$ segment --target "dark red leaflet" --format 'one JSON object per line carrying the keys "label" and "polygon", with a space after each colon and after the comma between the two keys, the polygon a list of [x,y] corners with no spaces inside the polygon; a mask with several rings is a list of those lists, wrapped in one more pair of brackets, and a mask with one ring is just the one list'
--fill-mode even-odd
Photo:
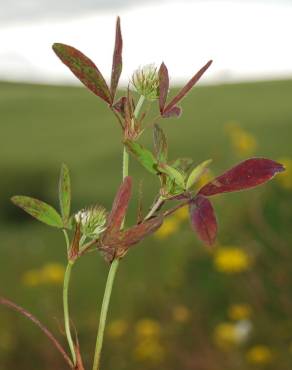
{"label": "dark red leaflet", "polygon": [[202,240],[206,244],[210,246],[214,244],[217,234],[217,222],[214,210],[212,205],[210,201],[206,198],[200,195],[190,201],[189,205],[189,209],[191,225],[194,230],[197,234],[200,240]]}
{"label": "dark red leaflet", "polygon": [[200,69],[192,78],[167,105],[164,110],[164,114],[165,114],[169,111],[181,101],[185,96],[199,80],[212,63],[211,59],[207,64]]}
{"label": "dark red leaflet", "polygon": [[115,44],[114,50],[112,67],[111,80],[110,90],[112,98],[112,102],[114,99],[116,92],[119,80],[122,70],[122,53],[123,43],[120,24],[120,19],[121,18],[117,17],[116,27]]}
{"label": "dark red leaflet", "polygon": [[111,235],[116,233],[120,231],[121,226],[125,217],[128,206],[130,200],[132,187],[132,181],[131,177],[127,176],[122,183],[119,188],[114,200],[111,212],[108,218],[108,225],[104,235],[103,239],[107,239]]}
{"label": "dark red leaflet", "polygon": [[165,64],[163,63],[162,63],[159,70],[158,75],[159,73],[159,107],[161,115],[163,114],[164,109],[166,102],[167,97],[169,89],[169,77],[167,68]]}
{"label": "dark red leaflet", "polygon": [[264,158],[251,158],[240,163],[205,185],[200,189],[199,194],[206,196],[210,196],[222,193],[242,190],[254,187],[264,183],[272,178],[278,173],[284,171],[283,165],[272,160]]}
{"label": "dark red leaflet", "polygon": [[169,110],[163,112],[162,117],[165,118],[169,118],[173,117],[177,118],[180,117],[180,116],[182,112],[182,108],[178,107],[179,106],[175,106],[173,107]]}

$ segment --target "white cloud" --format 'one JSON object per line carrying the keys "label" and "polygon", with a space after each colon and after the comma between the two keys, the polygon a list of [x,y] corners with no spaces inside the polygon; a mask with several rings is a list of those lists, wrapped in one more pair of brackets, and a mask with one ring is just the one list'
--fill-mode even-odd
{"label": "white cloud", "polygon": [[[244,3],[225,1],[200,1],[196,2],[177,2],[126,9],[121,11],[124,46],[124,65],[123,78],[125,82],[137,66],[154,62],[158,64],[163,60],[167,65],[174,80],[187,79],[210,58],[214,59],[214,64],[206,77],[208,81],[253,78],[274,78],[284,76],[292,76],[292,54],[290,46],[292,7],[292,3]],[[51,44],[56,41],[70,44],[78,48],[94,60],[103,73],[109,78],[113,50],[115,15],[111,12],[105,12],[69,19],[54,21],[50,20],[32,23],[31,25],[7,26],[0,29],[0,78],[30,80],[52,82],[73,82],[74,78],[57,59],[51,50]]]}

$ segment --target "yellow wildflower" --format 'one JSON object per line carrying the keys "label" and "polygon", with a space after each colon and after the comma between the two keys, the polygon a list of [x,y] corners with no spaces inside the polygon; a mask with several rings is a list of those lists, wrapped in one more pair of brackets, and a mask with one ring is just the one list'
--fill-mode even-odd
{"label": "yellow wildflower", "polygon": [[108,336],[114,339],[120,338],[121,337],[126,333],[128,329],[128,325],[126,321],[122,320],[114,320],[108,325],[107,332]]}
{"label": "yellow wildflower", "polygon": [[214,331],[213,338],[215,343],[220,349],[225,350],[229,350],[245,342],[250,334],[252,327],[251,322],[247,320],[241,320],[236,323],[226,322],[221,323],[216,326]]}
{"label": "yellow wildflower", "polygon": [[176,219],[175,216],[172,216],[165,220],[162,225],[154,235],[159,239],[163,239],[168,237],[173,234],[178,230],[179,224]]}
{"label": "yellow wildflower", "polygon": [[284,158],[280,158],[279,160],[279,163],[283,164],[286,170],[278,175],[276,178],[280,185],[284,188],[288,190],[291,190],[292,188],[292,158],[286,158],[288,157]]}
{"label": "yellow wildflower", "polygon": [[58,263],[49,263],[38,269],[33,269],[28,271],[23,274],[22,279],[23,284],[31,287],[40,285],[45,284],[59,284],[63,282],[64,275],[65,271],[64,266]]}
{"label": "yellow wildflower", "polygon": [[172,313],[173,317],[174,320],[178,322],[183,323],[189,321],[191,314],[190,315],[190,310],[186,307],[182,305],[177,305],[179,306],[175,306]]}
{"label": "yellow wildflower", "polygon": [[251,263],[250,258],[245,251],[237,247],[221,247],[216,251],[214,258],[214,263],[217,270],[224,273],[239,273],[245,271],[249,268]]}
{"label": "yellow wildflower", "polygon": [[147,319],[142,319],[138,321],[135,327],[136,335],[140,338],[144,338],[151,337],[151,338],[160,336],[161,330],[159,322],[158,322],[154,320],[150,319],[145,318]]}
{"label": "yellow wildflower", "polygon": [[242,320],[250,318],[252,311],[250,305],[246,304],[234,304],[230,306],[228,310],[228,315],[231,320],[236,320],[234,321],[241,320]]}
{"label": "yellow wildflower", "polygon": [[237,122],[232,122],[225,125],[225,127],[226,131],[229,136],[231,143],[236,154],[240,156],[248,156],[254,154],[257,144],[256,138],[253,135],[242,128],[241,128]]}
{"label": "yellow wildflower", "polygon": [[247,360],[251,363],[260,365],[261,364],[267,364],[271,363],[273,358],[273,354],[270,348],[264,345],[258,345],[253,347],[247,352],[246,356]]}
{"label": "yellow wildflower", "polygon": [[145,339],[147,340],[142,340],[138,342],[134,350],[133,354],[135,359],[139,361],[146,361],[154,363],[161,363],[164,358],[165,354],[165,351],[159,340],[155,339]]}
{"label": "yellow wildflower", "polygon": [[44,265],[42,269],[40,271],[43,281],[43,283],[52,284],[58,284],[63,282],[64,276],[65,271],[64,266],[58,263],[49,263],[45,265]]}
{"label": "yellow wildflower", "polygon": [[175,212],[174,216],[177,220],[178,221],[180,222],[185,220],[188,219],[189,212],[188,210],[188,206],[185,206],[180,208]]}
{"label": "yellow wildflower", "polygon": [[233,347],[237,344],[236,335],[235,325],[232,323],[225,322],[227,323],[221,323],[217,325],[214,331],[213,338],[216,345],[220,348],[226,350],[228,350]]}

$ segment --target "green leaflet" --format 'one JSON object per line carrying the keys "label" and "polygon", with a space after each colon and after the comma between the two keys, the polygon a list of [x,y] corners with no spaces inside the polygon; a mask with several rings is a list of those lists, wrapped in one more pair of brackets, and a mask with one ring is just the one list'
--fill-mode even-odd
{"label": "green leaflet", "polygon": [[157,124],[155,124],[153,134],[154,146],[156,157],[157,158],[159,162],[167,162],[168,147],[167,143],[167,139],[161,127]]}
{"label": "green leaflet", "polygon": [[178,170],[173,167],[169,166],[170,165],[160,163],[158,167],[158,170],[167,175],[168,175],[169,178],[174,181],[176,185],[177,185],[183,189],[185,188],[185,184],[184,177]]}
{"label": "green leaflet", "polygon": [[198,180],[201,176],[206,170],[209,165],[212,161],[212,159],[210,159],[203,162],[193,169],[189,176],[187,181],[186,188],[187,189],[191,188]]}
{"label": "green leaflet", "polygon": [[157,170],[158,163],[157,160],[151,152],[136,142],[131,141],[126,139],[125,144],[126,146],[132,155],[134,155],[136,158],[144,167],[146,169],[150,172],[156,175],[158,171]]}
{"label": "green leaflet", "polygon": [[184,173],[188,171],[193,164],[193,160],[190,158],[179,158],[174,161],[170,162],[171,166]]}
{"label": "green leaflet", "polygon": [[62,164],[60,173],[59,182],[59,200],[60,208],[64,226],[68,228],[68,221],[70,216],[71,198],[71,188],[70,175],[68,167],[64,164]]}
{"label": "green leaflet", "polygon": [[50,226],[59,228],[63,228],[63,224],[61,216],[57,212],[54,208],[46,203],[41,201],[37,199],[26,196],[15,196],[11,198],[13,203],[35,218],[44,223]]}

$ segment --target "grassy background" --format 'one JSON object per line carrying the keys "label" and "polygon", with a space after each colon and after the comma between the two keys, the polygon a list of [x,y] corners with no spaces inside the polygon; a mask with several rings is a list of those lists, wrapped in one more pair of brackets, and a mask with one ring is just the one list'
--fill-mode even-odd
{"label": "grassy background", "polygon": [[[186,222],[178,233],[163,241],[152,238],[130,252],[121,265],[113,295],[109,320],[123,319],[132,325],[141,318],[151,318],[160,323],[166,352],[165,361],[159,364],[149,361],[138,363],[131,354],[135,345],[133,334],[128,334],[127,338],[113,343],[107,340],[103,362],[108,369],[156,368],[175,369],[216,369],[247,368],[242,349],[223,354],[211,344],[213,326],[225,319],[228,305],[237,300],[248,300],[257,313],[255,333],[251,341],[266,341],[268,336],[273,337],[273,323],[279,323],[280,327],[292,327],[288,313],[283,308],[281,299],[291,301],[291,275],[288,264],[291,253],[287,246],[292,240],[290,231],[292,218],[291,191],[285,191],[274,183],[268,183],[266,187],[245,193],[222,196],[214,202],[220,219],[219,243],[242,245],[260,250],[259,261],[248,276],[227,277],[213,271],[211,258],[189,230]],[[121,133],[119,127],[105,105],[83,88],[0,83],[1,140],[0,161],[0,292],[33,312],[57,333],[62,323],[61,286],[26,287],[22,282],[24,272],[50,262],[65,263],[65,248],[62,234],[35,222],[11,204],[9,198],[16,194],[30,195],[46,201],[57,207],[57,185],[60,163],[67,163],[71,171],[74,210],[97,202],[109,209],[116,190],[121,180]],[[170,157],[174,159],[178,156],[194,158],[198,162],[213,157],[212,171],[216,174],[241,160],[232,149],[223,127],[227,122],[236,121],[258,139],[257,155],[275,159],[291,156],[292,112],[291,105],[292,81],[267,82],[197,87],[183,102],[183,115],[181,119],[162,122],[169,139]],[[18,368],[27,369],[37,368],[48,369],[64,369],[60,358],[36,329],[15,314],[0,307],[0,369],[10,370]],[[100,302],[108,268],[98,255],[93,254],[82,259],[74,268],[71,301],[72,318],[78,329],[86,363],[91,359],[96,326],[97,306]],[[131,159],[130,170],[135,180],[136,189],[140,179],[144,180],[145,209],[149,206],[157,190],[157,181],[146,174],[142,168]],[[277,369],[286,370],[292,364],[288,349],[292,337],[288,331],[266,344],[277,347]],[[171,307],[182,303],[192,311],[191,321],[187,327],[177,327],[170,322]],[[255,228],[248,212],[258,199],[269,224],[268,230]],[[253,292],[258,283],[263,287],[266,297],[258,307]],[[274,276],[270,276],[271,270],[288,271],[280,285]],[[278,254],[274,233],[284,239],[283,254]],[[138,190],[131,203],[130,223],[134,221]],[[144,135],[142,141],[148,148],[151,144],[151,132]],[[215,363],[207,361],[210,353]],[[279,293],[279,285],[285,290]],[[196,361],[201,356],[206,359]]]}

